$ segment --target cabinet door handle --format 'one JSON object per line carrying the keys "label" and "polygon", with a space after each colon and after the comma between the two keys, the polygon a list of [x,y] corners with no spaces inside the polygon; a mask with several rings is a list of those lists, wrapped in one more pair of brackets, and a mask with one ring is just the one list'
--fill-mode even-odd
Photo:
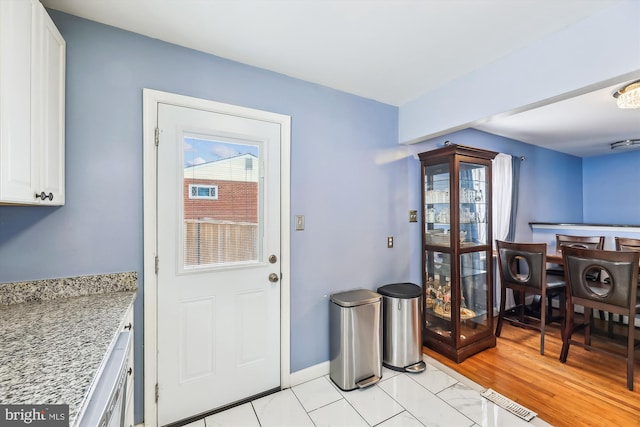
{"label": "cabinet door handle", "polygon": [[54,197],[52,192],[51,192],[47,195],[44,191],[39,194],[36,193],[35,196],[36,199],[40,198],[40,199],[44,201],[44,200],[48,199],[51,201],[53,200],[53,196]]}
{"label": "cabinet door handle", "polygon": [[124,330],[125,329],[131,330],[132,328],[132,323],[128,323],[128,324],[124,326]]}

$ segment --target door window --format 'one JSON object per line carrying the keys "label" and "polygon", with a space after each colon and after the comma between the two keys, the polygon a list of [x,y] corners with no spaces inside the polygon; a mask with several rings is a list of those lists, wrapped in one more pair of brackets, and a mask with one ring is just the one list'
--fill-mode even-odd
{"label": "door window", "polygon": [[217,139],[185,136],[183,140],[183,228],[183,269],[188,270],[224,266],[231,264],[258,262],[260,258],[261,238],[262,234],[260,223],[261,211],[260,148],[258,143],[244,142],[231,142]]}

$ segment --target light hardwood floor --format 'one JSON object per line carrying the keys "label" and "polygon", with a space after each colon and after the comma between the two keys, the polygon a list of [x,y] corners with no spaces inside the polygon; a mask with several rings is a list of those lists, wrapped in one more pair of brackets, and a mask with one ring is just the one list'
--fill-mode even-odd
{"label": "light hardwood floor", "polygon": [[[425,353],[486,388],[491,388],[537,413],[540,418],[555,426],[602,426],[640,426],[640,351],[636,350],[636,359],[634,369],[634,392],[626,389],[626,366],[624,360],[589,351],[576,346],[571,346],[566,364],[560,363],[559,358],[562,343],[558,326],[551,324],[545,340],[545,355],[539,355],[539,335],[536,331],[528,330],[505,323],[496,346],[479,353],[458,364],[428,348],[424,348]],[[640,333],[636,327],[636,338]]]}

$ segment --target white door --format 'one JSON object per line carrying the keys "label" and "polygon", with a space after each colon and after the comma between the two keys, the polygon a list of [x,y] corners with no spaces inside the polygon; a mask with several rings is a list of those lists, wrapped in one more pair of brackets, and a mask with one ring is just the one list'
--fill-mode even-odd
{"label": "white door", "polygon": [[158,103],[157,196],[157,251],[158,257],[157,314],[158,424],[163,425],[207,412],[280,386],[280,124],[216,112]]}

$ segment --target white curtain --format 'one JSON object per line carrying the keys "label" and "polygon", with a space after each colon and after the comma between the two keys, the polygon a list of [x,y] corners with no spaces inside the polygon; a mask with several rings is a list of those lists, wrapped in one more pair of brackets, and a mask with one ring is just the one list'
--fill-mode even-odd
{"label": "white curtain", "polygon": [[[493,195],[492,197],[493,229],[492,244],[495,250],[495,240],[505,240],[509,232],[509,224],[511,215],[512,195],[513,178],[512,167],[512,156],[500,153],[494,158],[492,167],[493,171],[492,184]],[[496,286],[495,293],[497,306],[499,306],[501,297],[500,290],[500,281],[498,269],[496,269],[495,276]],[[515,305],[512,292],[508,292],[507,295],[506,307],[509,308]]]}

